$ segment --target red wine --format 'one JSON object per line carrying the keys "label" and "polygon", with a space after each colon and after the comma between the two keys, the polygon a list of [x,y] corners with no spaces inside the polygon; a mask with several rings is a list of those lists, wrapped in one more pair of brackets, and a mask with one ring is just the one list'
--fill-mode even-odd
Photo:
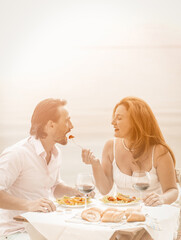
{"label": "red wine", "polygon": [[85,193],[85,194],[89,193],[94,190],[95,187],[92,185],[79,185],[78,187],[79,191]]}
{"label": "red wine", "polygon": [[149,184],[147,183],[136,183],[134,184],[133,185],[134,189],[140,191],[144,191],[148,189],[149,188]]}

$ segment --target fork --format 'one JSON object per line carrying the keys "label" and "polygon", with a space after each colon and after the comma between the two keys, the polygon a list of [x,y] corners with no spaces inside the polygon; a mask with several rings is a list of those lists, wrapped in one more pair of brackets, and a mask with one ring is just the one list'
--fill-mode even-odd
{"label": "fork", "polygon": [[74,140],[74,138],[69,139],[72,140],[73,143],[80,148],[83,149],[83,147]]}

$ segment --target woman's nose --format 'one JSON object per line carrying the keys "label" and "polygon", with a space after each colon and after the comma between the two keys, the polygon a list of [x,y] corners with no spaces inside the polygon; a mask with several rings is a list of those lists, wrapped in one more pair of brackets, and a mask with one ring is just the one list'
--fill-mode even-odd
{"label": "woman's nose", "polygon": [[115,119],[112,119],[112,120],[111,124],[114,125],[115,125]]}

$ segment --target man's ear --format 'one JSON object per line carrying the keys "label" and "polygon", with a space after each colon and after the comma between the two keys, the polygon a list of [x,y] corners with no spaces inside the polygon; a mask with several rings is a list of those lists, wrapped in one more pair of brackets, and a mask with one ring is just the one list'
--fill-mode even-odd
{"label": "man's ear", "polygon": [[55,123],[51,120],[49,120],[46,125],[46,128],[49,129],[53,128]]}

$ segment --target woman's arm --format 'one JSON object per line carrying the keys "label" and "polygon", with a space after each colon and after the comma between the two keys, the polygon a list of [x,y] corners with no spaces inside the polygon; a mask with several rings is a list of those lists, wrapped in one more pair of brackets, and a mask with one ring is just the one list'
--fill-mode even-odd
{"label": "woman's arm", "polygon": [[112,163],[111,158],[112,158],[111,154],[112,155],[113,142],[114,141],[110,140],[105,144],[102,155],[102,163],[97,159],[94,156],[89,150],[85,150],[85,148],[82,152],[82,158],[83,162],[87,164],[91,164],[94,176],[96,182],[96,186],[100,192],[100,193],[104,195],[108,194],[111,189],[112,189],[113,183]]}
{"label": "woman's arm", "polygon": [[162,195],[154,194],[156,193],[151,193],[144,198],[145,204],[155,206],[155,205],[164,204],[170,204],[174,202],[177,199],[178,195],[178,190],[176,182],[175,170],[174,166],[173,161],[169,152],[165,153],[166,152],[165,147],[161,146],[162,145],[157,145],[155,152],[156,162],[155,162],[158,178],[161,184],[162,189],[163,193]]}

